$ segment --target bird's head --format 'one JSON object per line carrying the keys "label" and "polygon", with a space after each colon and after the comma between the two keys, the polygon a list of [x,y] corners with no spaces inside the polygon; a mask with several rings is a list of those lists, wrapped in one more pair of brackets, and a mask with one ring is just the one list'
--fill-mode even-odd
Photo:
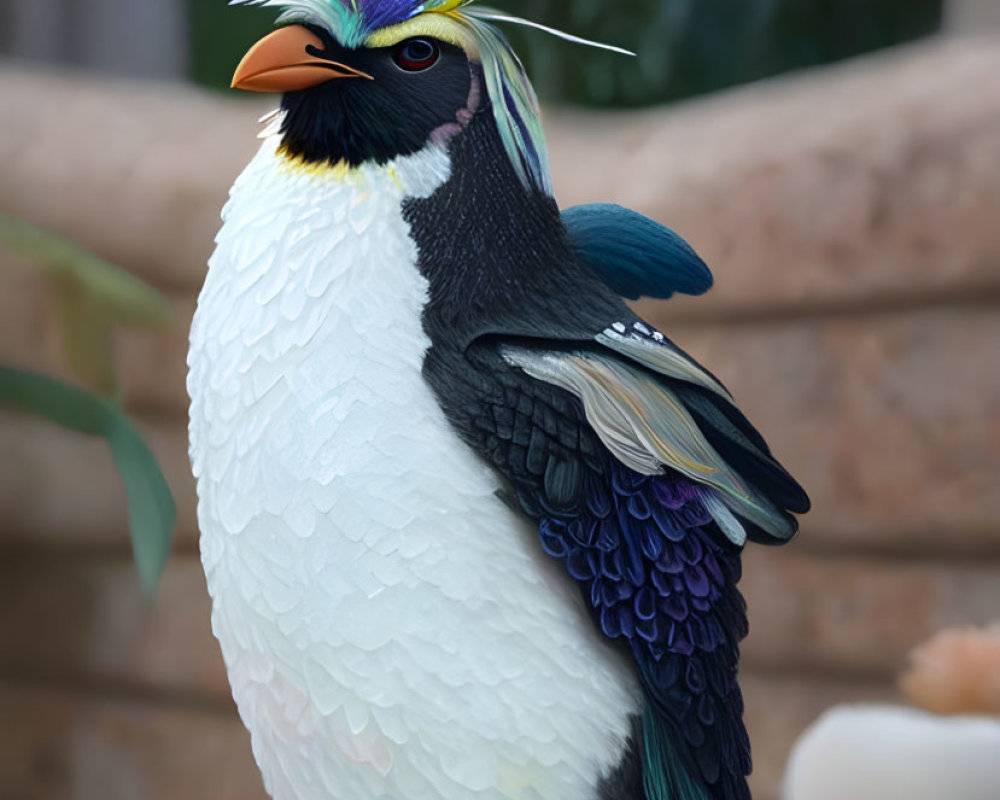
{"label": "bird's head", "polygon": [[472,0],[234,0],[238,2],[281,7],[280,28],[254,45],[239,65],[232,83],[236,89],[283,93],[282,146],[288,156],[313,164],[383,164],[460,135],[477,113],[490,110],[511,165],[524,185],[550,193],[546,148],[534,91],[510,45],[491,21],[529,22],[472,6]]}
{"label": "bird's head", "polygon": [[289,156],[311,164],[383,164],[461,134],[476,114],[491,107],[498,129],[516,171],[526,183],[547,189],[548,175],[544,140],[533,90],[508,43],[495,27],[463,10],[468,0],[264,0],[264,4],[284,7],[279,28],[252,47],[238,67],[232,85],[243,90],[283,93],[282,150]]}

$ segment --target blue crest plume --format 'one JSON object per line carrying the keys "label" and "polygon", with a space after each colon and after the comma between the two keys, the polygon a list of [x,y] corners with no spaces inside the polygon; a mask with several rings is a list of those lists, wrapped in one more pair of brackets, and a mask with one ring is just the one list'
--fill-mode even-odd
{"label": "blue crest plume", "polygon": [[327,28],[344,45],[350,47],[360,46],[368,35],[377,30],[404,22],[421,13],[442,8],[453,8],[461,5],[462,0],[230,0],[233,5],[246,4],[278,7],[283,9],[278,23],[312,23]]}
{"label": "blue crest plume", "polygon": [[473,0],[231,0],[231,4],[249,4],[283,8],[278,24],[302,23],[323,26],[346,47],[361,47],[381,31],[423,15],[438,22],[446,21],[476,52],[481,60],[486,86],[500,135],[515,170],[524,184],[552,194],[546,145],[536,95],[518,58],[502,33],[491,22],[518,24],[539,29],[569,41],[631,55],[629,51],[579,38],[539,24],[484,7],[472,7]]}

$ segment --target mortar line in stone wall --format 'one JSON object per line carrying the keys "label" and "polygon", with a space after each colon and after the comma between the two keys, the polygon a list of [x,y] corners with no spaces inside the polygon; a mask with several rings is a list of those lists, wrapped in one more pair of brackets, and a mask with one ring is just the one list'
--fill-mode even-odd
{"label": "mortar line in stone wall", "polygon": [[186,427],[188,419],[188,409],[186,405],[182,407],[166,402],[159,402],[127,400],[124,408],[130,417],[140,422],[175,424],[181,423]]}
{"label": "mortar line in stone wall", "polygon": [[[940,546],[927,544],[929,538],[925,532],[903,531],[896,534],[900,540],[910,536],[918,540],[916,544],[897,542],[836,542],[836,532],[824,531],[820,534],[804,530],[783,552],[811,557],[820,556],[841,560],[860,560],[892,567],[917,566],[940,566],[991,569],[1000,570],[1000,530],[975,530],[965,527],[960,530],[965,534],[973,533],[971,538],[987,540],[992,537],[997,541],[970,544],[944,537]],[[0,542],[0,559],[9,567],[16,559],[28,570],[37,565],[63,568],[84,563],[92,565],[101,563],[119,564],[132,558],[128,532],[123,530],[120,543],[107,541],[90,543],[72,540],[39,539],[31,534]],[[177,530],[167,567],[177,559],[200,559],[197,536],[191,532]]]}
{"label": "mortar line in stone wall", "polygon": [[[760,680],[793,684],[805,684],[827,686],[833,685],[858,691],[869,690],[887,690],[894,693],[898,692],[896,683],[899,673],[906,664],[899,664],[900,671],[875,668],[832,664],[822,660],[797,659],[780,663],[760,661],[747,652],[741,657],[740,671],[741,679]],[[753,635],[751,618],[751,636]]]}
{"label": "mortar line in stone wall", "polygon": [[141,706],[147,709],[174,713],[183,712],[237,718],[235,706],[230,697],[200,691],[168,688],[131,681],[125,682],[120,678],[62,674],[55,672],[26,674],[14,669],[0,669],[0,690],[32,691],[70,699],[83,703],[116,705]]}
{"label": "mortar line in stone wall", "polygon": [[[36,692],[92,704],[123,705],[173,713],[189,713],[236,718],[235,707],[229,697],[202,691],[162,687],[112,676],[106,677],[34,670],[30,675],[16,669],[0,669],[0,690],[7,689]],[[744,659],[740,671],[744,679],[817,686],[836,686],[850,690],[881,690],[896,694],[896,671],[831,664],[818,660],[799,659],[778,664],[758,661],[748,654]]]}
{"label": "mortar line in stone wall", "polygon": [[[47,566],[64,566],[85,563],[92,565],[102,562],[115,563],[133,559],[128,530],[122,530],[121,542],[99,541],[91,543],[75,540],[40,539],[32,534],[8,541],[0,541],[0,560],[6,567],[19,562],[29,568],[41,563]],[[196,536],[177,530],[174,535],[174,541],[169,558],[200,558]]]}
{"label": "mortar line in stone wall", "polygon": [[887,295],[868,298],[850,298],[819,302],[805,302],[795,305],[787,303],[749,307],[722,307],[703,312],[693,312],[686,309],[679,313],[670,312],[669,300],[663,304],[638,304],[639,308],[651,316],[669,320],[673,327],[670,332],[691,328],[751,326],[766,327],[777,327],[801,323],[815,323],[853,319],[894,318],[916,313],[929,312],[1000,310],[1000,286],[987,284],[979,287],[965,287],[958,292],[934,291],[896,295]]}
{"label": "mortar line in stone wall", "polygon": [[981,543],[956,542],[947,536],[941,536],[941,545],[928,544],[929,537],[924,531],[918,536],[916,531],[902,532],[898,537],[900,541],[908,535],[918,540],[914,543],[892,542],[859,542],[839,543],[835,541],[836,535],[825,531],[823,536],[814,536],[806,529],[784,551],[807,556],[822,556],[842,560],[864,560],[868,562],[896,567],[913,566],[941,566],[975,568],[1000,570],[1000,529],[989,528],[976,530],[969,527],[960,529],[965,534],[973,533],[971,538],[987,540]]}
{"label": "mortar line in stone wall", "polygon": [[107,248],[94,251],[152,287],[171,300],[195,300],[199,295],[207,268],[208,255],[205,258],[203,271],[198,274],[197,282],[186,276],[176,266],[159,263],[149,257],[131,256],[116,258]]}

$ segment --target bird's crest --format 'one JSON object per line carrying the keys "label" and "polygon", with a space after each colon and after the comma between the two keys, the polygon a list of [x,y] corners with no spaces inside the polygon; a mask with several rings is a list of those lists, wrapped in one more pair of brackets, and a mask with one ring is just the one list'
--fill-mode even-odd
{"label": "bird's crest", "polygon": [[327,29],[346,47],[387,46],[409,36],[428,35],[450,41],[481,60],[486,85],[501,138],[516,171],[524,184],[551,193],[547,151],[535,93],[519,59],[504,36],[492,23],[503,22],[537,28],[569,41],[631,55],[629,51],[587,40],[489,8],[474,5],[473,0],[231,0],[231,4],[247,4],[280,7],[283,11],[277,22],[319,25]]}

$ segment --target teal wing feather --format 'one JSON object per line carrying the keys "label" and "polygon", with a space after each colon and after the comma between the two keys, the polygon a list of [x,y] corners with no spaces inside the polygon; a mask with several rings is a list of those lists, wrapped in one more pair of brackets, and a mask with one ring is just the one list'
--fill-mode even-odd
{"label": "teal wing feather", "polygon": [[642,720],[643,754],[643,787],[646,800],[712,800],[705,788],[694,780],[683,763],[661,719],[652,708],[646,708]]}
{"label": "teal wing feather", "polygon": [[645,297],[668,299],[676,292],[696,295],[705,293],[714,284],[710,270],[689,244],[674,231],[635,211],[613,204],[590,204],[573,207],[562,212],[562,219],[577,258],[596,272],[602,280],[621,296],[630,299]]}

